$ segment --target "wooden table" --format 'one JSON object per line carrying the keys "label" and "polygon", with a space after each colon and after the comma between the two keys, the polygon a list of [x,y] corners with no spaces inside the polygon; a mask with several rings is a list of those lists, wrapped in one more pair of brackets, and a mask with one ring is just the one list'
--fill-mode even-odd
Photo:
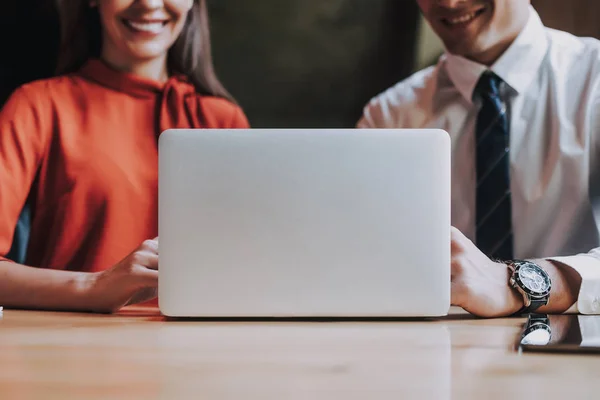
{"label": "wooden table", "polygon": [[231,322],[167,321],[153,309],[129,308],[116,315],[99,315],[5,310],[0,322],[0,399],[204,399],[449,399],[600,399],[600,356],[520,354],[512,349],[524,319],[477,320],[454,309],[450,317],[435,321],[372,322]]}

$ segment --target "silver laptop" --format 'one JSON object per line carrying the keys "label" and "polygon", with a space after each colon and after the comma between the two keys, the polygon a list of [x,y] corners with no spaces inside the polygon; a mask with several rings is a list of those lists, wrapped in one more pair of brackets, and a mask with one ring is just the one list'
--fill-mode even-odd
{"label": "silver laptop", "polygon": [[447,132],[437,130],[328,130],[251,129],[247,130],[168,130],[159,139],[159,307],[164,315],[178,317],[425,317],[447,315],[450,303],[450,141]]}

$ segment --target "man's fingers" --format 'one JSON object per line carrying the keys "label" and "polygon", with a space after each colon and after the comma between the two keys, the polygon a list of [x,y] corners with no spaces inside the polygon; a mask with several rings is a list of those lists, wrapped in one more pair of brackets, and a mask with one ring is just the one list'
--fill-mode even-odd
{"label": "man's fingers", "polygon": [[451,276],[452,280],[456,280],[454,279],[462,276],[464,271],[464,268],[461,260],[458,258],[453,257],[451,261]]}
{"label": "man's fingers", "polygon": [[460,254],[464,251],[464,247],[460,242],[456,240],[452,240],[451,243],[451,253],[453,256],[456,255]]}
{"label": "man's fingers", "polygon": [[456,306],[462,307],[465,295],[464,297],[464,285],[459,281],[454,281],[452,282],[451,283],[451,305]]}
{"label": "man's fingers", "polygon": [[450,303],[454,306],[459,306],[460,308],[462,297],[461,289],[459,283],[452,282],[450,286]]}
{"label": "man's fingers", "polygon": [[465,244],[464,244],[467,239],[462,233],[461,231],[453,227],[451,229],[451,254],[454,255],[462,253],[465,251]]}
{"label": "man's fingers", "polygon": [[453,256],[451,262],[451,304],[455,306],[462,306],[464,301],[465,294],[464,277],[464,271],[463,260],[457,256]]}

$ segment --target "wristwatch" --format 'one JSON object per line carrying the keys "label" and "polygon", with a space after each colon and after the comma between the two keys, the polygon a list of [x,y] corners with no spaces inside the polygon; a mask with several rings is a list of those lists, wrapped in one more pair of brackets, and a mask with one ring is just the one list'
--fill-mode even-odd
{"label": "wristwatch", "polygon": [[552,286],[550,277],[542,268],[533,262],[520,260],[508,261],[508,267],[511,273],[509,281],[510,286],[519,292],[523,296],[524,302],[524,306],[517,314],[531,313],[532,312],[548,303],[551,287]]}

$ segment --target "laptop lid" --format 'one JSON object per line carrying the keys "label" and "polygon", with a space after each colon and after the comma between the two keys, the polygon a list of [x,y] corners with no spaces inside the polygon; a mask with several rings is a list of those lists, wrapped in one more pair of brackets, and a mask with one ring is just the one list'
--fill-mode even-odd
{"label": "laptop lid", "polygon": [[168,130],[161,135],[159,143],[159,306],[164,315],[186,317],[401,317],[446,315],[450,304],[450,142],[447,132],[436,130],[324,130],[251,129],[247,130]]}

